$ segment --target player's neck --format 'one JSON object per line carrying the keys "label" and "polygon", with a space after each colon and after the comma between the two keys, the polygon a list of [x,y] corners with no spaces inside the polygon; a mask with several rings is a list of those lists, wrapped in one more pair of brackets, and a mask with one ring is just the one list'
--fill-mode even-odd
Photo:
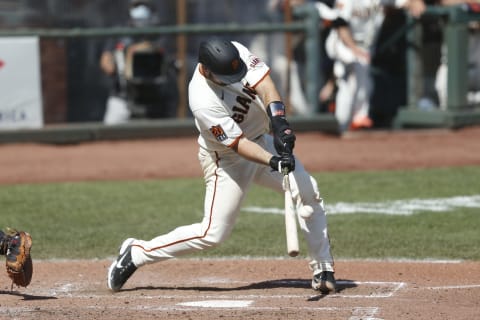
{"label": "player's neck", "polygon": [[200,74],[206,78],[207,78],[203,65],[200,63],[199,64],[199,70]]}

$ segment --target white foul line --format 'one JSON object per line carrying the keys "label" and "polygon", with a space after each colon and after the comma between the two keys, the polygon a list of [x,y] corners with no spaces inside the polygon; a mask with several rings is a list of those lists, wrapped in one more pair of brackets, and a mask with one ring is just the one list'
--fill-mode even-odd
{"label": "white foul line", "polygon": [[[453,210],[457,208],[480,208],[480,195],[472,195],[470,196],[459,196],[444,198],[418,199],[408,199],[380,202],[341,202],[325,205],[328,214],[343,214],[366,213],[393,215],[410,215],[421,212],[444,212]],[[272,208],[253,206],[242,208],[243,211],[256,213],[273,214],[284,214],[284,208]]]}
{"label": "white foul line", "polygon": [[478,285],[463,285],[445,286],[427,287],[425,287],[425,289],[432,290],[439,290],[458,289],[465,289],[480,288],[480,284]]}

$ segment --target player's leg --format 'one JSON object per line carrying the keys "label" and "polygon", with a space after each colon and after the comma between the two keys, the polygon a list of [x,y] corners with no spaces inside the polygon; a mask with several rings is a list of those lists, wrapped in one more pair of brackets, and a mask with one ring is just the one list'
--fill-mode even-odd
{"label": "player's leg", "polygon": [[[311,211],[311,216],[307,219],[299,218],[299,224],[308,246],[309,254],[311,259],[310,266],[314,275],[314,282],[312,288],[326,292],[334,290],[335,284],[335,280],[333,275],[334,269],[334,261],[330,249],[330,244],[328,236],[326,212],[324,207],[323,200],[320,196],[316,180],[310,176],[299,159],[296,157],[296,163],[295,170],[291,175],[290,182],[293,196],[298,212],[305,210]],[[255,183],[270,188],[279,192],[283,192],[282,186],[283,176],[278,172],[273,171],[265,167],[261,167],[257,172],[255,179]],[[271,136],[265,135],[261,143],[268,151],[274,152]],[[328,276],[328,281],[323,280]]]}
{"label": "player's leg", "polygon": [[219,159],[215,153],[209,153],[202,151],[200,158],[205,173],[206,189],[203,220],[199,223],[179,227],[172,231],[148,241],[134,241],[132,252],[135,264],[141,265],[155,261],[159,261],[215,246],[225,240],[230,234],[235,222],[242,202],[251,183],[257,165],[233,153],[225,154]]}
{"label": "player's leg", "polygon": [[341,133],[345,131],[349,128],[353,114],[354,98],[358,86],[356,77],[352,69],[352,66],[357,60],[356,56],[349,47],[347,47],[339,37],[336,31],[332,31],[326,41],[326,50],[328,55],[334,62],[333,72],[335,77],[337,80],[337,88],[338,88],[335,99],[335,116],[339,124]]}
{"label": "player's leg", "polygon": [[128,121],[130,117],[130,112],[127,105],[127,101],[123,98],[113,95],[108,98],[104,118],[104,123],[108,125],[123,123]]}
{"label": "player's leg", "polygon": [[[320,271],[334,271],[333,266],[333,258],[330,251],[330,245],[328,236],[326,212],[324,206],[324,202],[319,193],[316,180],[307,173],[297,157],[296,160],[296,168],[291,176],[290,183],[292,193],[298,213],[306,209],[312,215],[306,219],[300,218],[299,221],[300,226],[308,245],[310,257],[320,264],[318,267]],[[272,188],[278,191],[283,191],[282,186],[282,178],[281,174],[266,170],[262,170],[262,174],[258,178],[258,184]]]}
{"label": "player's leg", "polygon": [[[215,246],[222,242],[230,235],[240,208],[241,203],[250,186],[257,165],[236,155],[233,151],[229,155],[223,154],[220,159],[217,154],[201,151],[199,157],[205,174],[206,190],[204,205],[204,217],[200,223],[182,226],[149,241],[133,239],[124,243],[126,254],[121,253],[117,261],[121,261],[123,255],[130,259],[135,267],[132,273],[139,267],[146,264],[161,261]],[[116,291],[120,289],[131,274],[119,284],[112,284],[114,280],[109,280],[109,287]],[[113,270],[109,272],[109,279],[114,278],[115,269],[116,261],[112,265]]]}
{"label": "player's leg", "polygon": [[[319,194],[316,181],[310,177],[296,157],[296,168],[293,174],[294,179],[290,179],[290,183],[294,200],[296,204],[297,212],[308,209],[311,215],[308,219],[300,218],[298,219],[300,227],[308,246],[309,256],[311,260],[309,265],[313,273],[312,288],[320,291],[324,293],[335,291],[334,262],[330,249],[330,244],[328,236],[327,219],[323,201]],[[282,180],[281,174],[266,170],[260,170],[257,182],[261,185],[271,188],[278,191],[282,190],[281,184]]]}
{"label": "player's leg", "polygon": [[373,124],[369,116],[370,104],[370,99],[373,87],[372,80],[370,74],[370,68],[369,64],[362,62],[356,62],[351,65],[352,74],[356,80],[356,87],[351,89],[356,93],[353,96],[353,114],[351,128],[355,129],[364,128],[370,128]]}
{"label": "player's leg", "polygon": [[340,132],[348,131],[353,116],[353,112],[354,98],[356,93],[357,85],[357,80],[354,75],[351,71],[349,67],[337,62],[334,64],[338,67],[334,69],[340,68],[337,66],[341,65],[344,70],[344,73],[342,77],[337,77],[337,88],[338,88],[335,99],[335,116],[339,124]]}

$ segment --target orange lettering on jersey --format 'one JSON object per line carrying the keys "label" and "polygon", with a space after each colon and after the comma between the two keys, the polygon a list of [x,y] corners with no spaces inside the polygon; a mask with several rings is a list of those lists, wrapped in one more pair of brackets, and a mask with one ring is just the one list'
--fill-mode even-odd
{"label": "orange lettering on jersey", "polygon": [[214,136],[219,142],[225,141],[227,138],[227,136],[220,124],[216,126],[212,126],[210,129],[211,132]]}

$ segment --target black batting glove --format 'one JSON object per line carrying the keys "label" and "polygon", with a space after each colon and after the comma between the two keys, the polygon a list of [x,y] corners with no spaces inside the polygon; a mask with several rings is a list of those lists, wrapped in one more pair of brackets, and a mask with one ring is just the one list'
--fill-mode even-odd
{"label": "black batting glove", "polygon": [[288,153],[291,154],[293,150],[296,138],[287,120],[286,121],[285,105],[280,101],[275,101],[268,104],[267,109],[267,113],[270,118],[272,126],[272,131],[274,139],[274,145],[276,150],[278,154]]}
{"label": "black batting glove", "polygon": [[293,155],[293,154],[284,153],[282,156],[272,156],[272,157],[269,162],[270,167],[275,171],[277,171],[283,174],[287,174],[295,170],[295,159]]}

